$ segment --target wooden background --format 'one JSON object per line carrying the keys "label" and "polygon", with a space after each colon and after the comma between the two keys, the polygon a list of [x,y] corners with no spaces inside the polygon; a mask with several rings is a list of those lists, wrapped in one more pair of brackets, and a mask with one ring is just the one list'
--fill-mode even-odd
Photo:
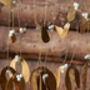
{"label": "wooden background", "polygon": [[[55,31],[51,32],[52,31],[48,31],[51,39],[49,43],[46,44],[42,42],[41,37],[41,31],[35,29],[34,17],[33,17],[35,13],[33,12],[36,11],[37,19],[38,23],[41,24],[42,24],[44,20],[44,16],[45,0],[36,0],[36,6],[37,8],[35,10],[33,0],[22,0],[21,9],[21,18],[20,16],[21,22],[21,26],[25,26],[27,27],[27,31],[26,33],[21,35],[19,33],[15,34],[17,35],[17,40],[14,44],[9,42],[9,47],[11,48],[7,48],[8,46],[8,21],[10,10],[10,8],[6,6],[3,6],[0,4],[0,45],[0,72],[7,64],[8,66],[10,59],[8,62],[7,57],[7,53],[9,50],[10,58],[12,58],[21,51],[20,50],[21,47],[22,55],[27,61],[29,65],[31,72],[36,68],[39,66],[38,63],[38,55],[41,48],[42,55],[42,59],[44,60],[47,53],[47,67],[54,73],[61,64],[63,64],[66,54],[67,52],[67,61],[65,62],[69,63],[71,59],[73,54],[75,55],[72,63],[76,65],[80,71],[81,74],[81,70],[84,63],[85,65],[86,59],[85,61],[84,57],[86,54],[90,54],[90,32],[87,32],[83,34],[81,34],[75,30],[79,30],[79,26],[81,25],[81,13],[84,12],[90,12],[90,0],[48,0],[47,6],[48,4],[47,14],[47,18],[46,20],[47,24],[53,23],[53,22],[57,25],[64,26],[64,25],[67,21],[66,17],[69,9],[74,1],[78,2],[80,5],[80,6],[75,19],[72,23],[71,21],[71,27],[69,32],[67,36],[63,39],[62,39],[57,35]],[[19,6],[18,3],[14,9],[15,13],[15,30],[18,31],[18,20],[19,10]],[[65,90],[64,77],[66,75],[61,75],[61,84],[59,89],[57,90]],[[87,90],[90,90],[90,69],[88,70],[87,81]],[[27,90],[31,90],[29,85],[31,84],[29,82],[27,85]],[[79,89],[76,88],[76,86],[75,84],[74,90],[82,90],[82,87]],[[54,22],[53,19],[53,18],[56,18]],[[65,51],[69,50],[68,51],[68,52]],[[11,21],[10,22],[11,24]]]}

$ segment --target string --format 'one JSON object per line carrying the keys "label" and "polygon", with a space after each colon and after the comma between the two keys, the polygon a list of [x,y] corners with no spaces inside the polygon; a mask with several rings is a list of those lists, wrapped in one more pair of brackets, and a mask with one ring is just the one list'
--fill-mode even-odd
{"label": "string", "polygon": [[36,11],[36,7],[35,9],[36,5],[36,0],[33,0],[35,10],[34,8],[34,16],[33,14],[34,18],[34,22],[36,27],[38,26],[37,18]]}
{"label": "string", "polygon": [[[69,52],[68,45],[68,41],[66,41],[66,46],[67,48],[65,52],[65,58],[63,62],[63,65],[65,63],[68,57],[68,50]],[[53,25],[55,25],[55,22],[56,18],[53,12]],[[68,36],[64,37],[67,38],[67,37]],[[54,9],[54,11],[55,11],[55,10]]]}
{"label": "string", "polygon": [[14,29],[14,10],[15,9],[11,8],[11,12],[12,24],[12,29]]}
{"label": "string", "polygon": [[[11,11],[9,12],[8,23],[8,35],[9,35],[10,28],[10,24],[11,18],[10,20],[11,15]],[[9,38],[8,36],[7,44],[7,58],[9,61]]]}
{"label": "string", "polygon": [[44,64],[45,62],[45,67],[46,65],[47,58],[48,56],[48,52],[46,52],[45,60]]}
{"label": "string", "polygon": [[[12,20],[12,24],[11,28],[14,29],[14,12],[12,7],[10,7],[9,17],[7,18],[9,18],[8,21],[8,34],[9,36],[10,27],[10,23]],[[7,45],[7,58],[9,61],[10,58],[10,54],[9,56],[10,50],[9,52],[10,46],[9,42],[9,38],[8,36]],[[10,66],[10,61],[9,64]]]}
{"label": "string", "polygon": [[[74,46],[74,50],[71,58],[70,65],[72,64],[74,59],[76,50]],[[78,25],[76,31],[77,29],[77,34],[79,31],[79,27]]]}
{"label": "string", "polygon": [[[21,0],[19,0],[19,7],[18,20],[18,24],[20,30],[21,24]],[[21,36],[20,34],[19,40],[19,44],[20,48],[19,46],[20,53],[20,57],[22,57],[22,52],[20,44],[21,46]]]}
{"label": "string", "polygon": [[39,60],[38,58],[40,67],[42,65],[41,60],[41,54],[42,56],[41,51],[39,51]]}
{"label": "string", "polygon": [[[37,21],[37,19],[36,15],[37,17],[36,12],[36,0],[33,0],[35,10],[34,8],[34,22],[36,27],[36,29],[39,25]],[[38,57],[39,61],[39,65],[41,66],[41,46],[38,47],[40,47],[39,52],[39,59]]]}
{"label": "string", "polygon": [[44,27],[46,24],[46,20],[47,8],[47,0],[45,0],[45,6],[44,10],[45,8],[44,19]]}

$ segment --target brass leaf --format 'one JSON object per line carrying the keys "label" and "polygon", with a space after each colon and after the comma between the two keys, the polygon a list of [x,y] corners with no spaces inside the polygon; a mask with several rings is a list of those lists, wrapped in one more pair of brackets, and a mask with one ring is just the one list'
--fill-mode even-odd
{"label": "brass leaf", "polygon": [[14,7],[15,6],[12,1],[13,0],[0,0],[1,3],[7,6]]}
{"label": "brass leaf", "polygon": [[76,11],[74,7],[75,6],[72,6],[69,11],[67,17],[68,22],[71,22],[75,19],[76,15]]}
{"label": "brass leaf", "polygon": [[6,90],[13,90],[15,87],[15,90],[25,90],[25,82],[23,76],[20,81],[17,80],[16,75],[14,77],[10,78],[9,82],[7,84]]}
{"label": "brass leaf", "polygon": [[16,35],[14,33],[11,38],[12,43],[15,43],[16,41]]}
{"label": "brass leaf", "polygon": [[81,77],[82,79],[82,90],[86,90],[87,77],[88,65],[88,63],[87,63],[83,66],[82,71]]}
{"label": "brass leaf", "polygon": [[78,70],[74,65],[70,65],[72,66],[69,66],[66,72],[65,81],[66,89],[68,90],[72,90],[72,86],[71,81],[69,74],[69,73],[71,69],[74,70],[75,74],[75,81],[78,88],[80,88],[80,75]]}
{"label": "brass leaf", "polygon": [[88,20],[83,16],[81,16],[81,24],[80,29],[80,33],[84,33],[88,28],[89,31],[89,22],[90,24],[89,16],[88,18],[87,16]]}
{"label": "brass leaf", "polygon": [[60,73],[62,69],[61,66],[60,66],[55,73],[56,82],[57,86],[58,89],[60,85]]}
{"label": "brass leaf", "polygon": [[5,90],[7,83],[8,82],[6,76],[6,71],[9,70],[10,70],[10,71],[12,75],[13,76],[16,72],[14,69],[8,66],[7,66],[1,71],[0,78],[0,85],[2,89],[3,90]]}
{"label": "brass leaf", "polygon": [[47,27],[46,26],[42,26],[41,31],[41,35],[43,42],[48,43],[50,40],[49,33],[48,35]]}
{"label": "brass leaf", "polygon": [[30,82],[31,82],[31,86],[33,90],[56,90],[56,81],[55,77],[52,72],[45,67],[41,66],[43,67],[39,67],[32,72]]}
{"label": "brass leaf", "polygon": [[55,25],[55,29],[58,34],[61,38],[64,38],[67,34],[69,30],[70,26],[70,23],[66,23],[64,27],[64,29],[61,27]]}

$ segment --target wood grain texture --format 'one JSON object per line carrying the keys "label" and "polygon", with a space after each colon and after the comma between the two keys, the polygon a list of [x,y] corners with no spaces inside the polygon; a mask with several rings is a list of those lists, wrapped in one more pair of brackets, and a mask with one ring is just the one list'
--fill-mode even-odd
{"label": "wood grain texture", "polygon": [[[67,60],[70,60],[74,52],[75,56],[74,59],[74,63],[75,62],[79,64],[85,62],[84,57],[85,55],[90,53],[90,33],[80,34],[76,32],[72,32],[70,31],[67,36],[63,39],[61,39],[55,31],[51,32],[49,32],[50,38],[50,42],[46,44],[42,41],[41,36],[41,31],[39,30],[32,30],[28,29],[26,33],[21,35],[21,39],[19,33],[16,34],[17,39],[15,43],[9,43],[9,48],[10,46],[9,50],[11,54],[11,56],[13,56],[21,51],[20,50],[21,48],[22,53],[25,58],[38,59],[39,52],[41,49],[42,55],[42,59],[44,59],[47,53],[48,55],[48,60],[51,61],[63,62],[64,59],[66,55],[66,51],[68,50],[67,55]],[[4,27],[0,27],[0,57],[4,57],[5,58],[6,56],[7,50],[8,52],[7,48],[8,36],[7,38],[8,34],[8,28]]]}

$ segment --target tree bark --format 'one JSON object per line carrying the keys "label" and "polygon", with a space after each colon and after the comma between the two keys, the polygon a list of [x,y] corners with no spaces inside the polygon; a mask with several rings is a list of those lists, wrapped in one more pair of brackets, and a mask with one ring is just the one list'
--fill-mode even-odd
{"label": "tree bark", "polygon": [[[45,5],[47,5],[48,6],[46,12],[47,12],[46,15],[46,20],[47,24],[53,23],[57,25],[63,26],[67,21],[67,14],[69,10],[69,9],[72,5],[73,4],[73,0],[47,0],[47,2],[49,3],[45,4],[45,0],[36,0],[36,7],[34,7],[34,3],[33,2],[35,1],[31,0],[22,0],[21,9],[21,25],[24,26],[31,27],[35,27],[34,18],[35,11],[36,13],[37,20],[39,24],[42,24],[45,18]],[[79,23],[80,25],[79,21],[81,20],[80,17],[82,12],[90,12],[90,0],[78,0],[80,1],[76,1],[80,4],[80,7],[77,13],[75,20],[72,22],[71,23],[71,29],[73,29],[73,30],[78,28],[79,30]],[[6,6],[3,6],[0,13],[0,25],[8,25],[8,19],[10,10],[11,9]],[[18,16],[19,10],[19,6],[18,3],[14,9],[15,13],[14,12],[15,16],[15,24],[17,27],[18,23]],[[56,18],[55,22],[54,20],[53,22],[53,18]]]}
{"label": "tree bark", "polygon": [[85,62],[84,57],[86,54],[90,54],[90,33],[80,34],[77,32],[70,31],[67,36],[63,39],[60,38],[55,31],[51,32],[49,32],[50,38],[50,42],[48,43],[44,43],[41,38],[41,31],[39,30],[32,30],[28,29],[26,33],[21,35],[18,33],[17,32],[16,37],[17,39],[15,43],[10,43],[9,41],[9,49],[7,49],[8,41],[8,28],[6,27],[0,27],[0,57],[4,57],[5,59],[6,55],[6,54],[9,50],[12,56],[12,54],[14,55],[20,52],[20,49],[22,53],[25,58],[33,59],[37,59],[38,61],[38,57],[41,50],[42,55],[42,59],[44,59],[47,53],[47,60],[51,61],[62,62],[64,61],[66,54],[66,50],[67,52],[67,59],[70,63],[70,61],[74,53],[74,58],[73,58],[75,63],[77,64],[81,64],[81,63]]}

